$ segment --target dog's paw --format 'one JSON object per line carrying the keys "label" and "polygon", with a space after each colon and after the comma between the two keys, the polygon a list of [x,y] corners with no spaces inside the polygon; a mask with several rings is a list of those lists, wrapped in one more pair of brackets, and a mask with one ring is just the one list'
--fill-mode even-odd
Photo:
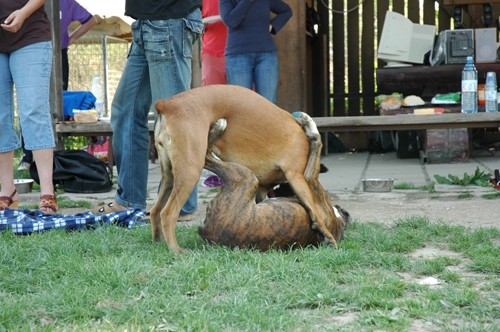
{"label": "dog's paw", "polygon": [[333,238],[333,241],[325,237],[324,236],[323,244],[328,246],[335,247],[333,248],[338,249],[337,243]]}

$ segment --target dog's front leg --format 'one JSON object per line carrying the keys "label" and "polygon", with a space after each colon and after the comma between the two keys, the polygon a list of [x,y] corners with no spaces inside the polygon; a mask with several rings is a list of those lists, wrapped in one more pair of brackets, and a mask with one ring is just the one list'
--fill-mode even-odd
{"label": "dog's front leg", "polygon": [[169,249],[174,253],[181,253],[182,249],[178,244],[176,237],[176,226],[180,211],[183,205],[187,200],[196,183],[196,177],[194,177],[195,182],[187,184],[188,183],[183,183],[179,186],[174,185],[166,203],[163,207],[160,213],[161,225],[163,236]]}
{"label": "dog's front leg", "polygon": [[161,224],[164,238],[170,251],[177,254],[182,252],[183,250],[178,244],[176,237],[176,225],[179,214],[180,208],[176,209],[171,208],[168,202],[167,203],[160,213],[161,217]]}
{"label": "dog's front leg", "polygon": [[182,250],[178,244],[176,237],[176,226],[180,211],[185,203],[188,199],[191,193],[196,186],[205,162],[205,156],[204,153],[198,161],[194,158],[187,158],[187,160],[191,160],[192,163],[181,161],[179,166],[172,165],[172,189],[168,196],[166,203],[162,208],[160,213],[163,236],[170,250],[175,253],[180,253]]}

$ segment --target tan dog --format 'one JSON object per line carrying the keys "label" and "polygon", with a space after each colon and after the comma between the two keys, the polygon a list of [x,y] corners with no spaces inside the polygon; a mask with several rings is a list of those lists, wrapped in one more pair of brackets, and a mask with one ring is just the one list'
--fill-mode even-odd
{"label": "tan dog", "polygon": [[[317,246],[324,240],[323,235],[315,230],[311,229],[311,223],[308,213],[295,197],[283,197],[267,199],[259,203],[254,202],[259,185],[257,178],[249,169],[239,164],[224,162],[214,157],[209,149],[206,158],[205,168],[217,174],[223,181],[223,185],[216,197],[212,199],[208,206],[205,220],[198,230],[201,237],[210,243],[241,248],[247,247],[265,250],[272,248],[283,249],[293,247]],[[344,230],[350,220],[349,213],[339,208],[331,206],[329,197],[319,182],[321,143],[319,134],[306,133],[310,140],[309,160],[305,172],[304,177],[310,188],[321,200],[320,208],[324,209],[327,215],[326,227],[333,235],[338,242],[341,238]],[[217,135],[221,130],[221,126],[213,125],[210,135]],[[302,124],[307,133],[308,128],[307,124]]]}
{"label": "tan dog", "polygon": [[158,120],[155,130],[155,142],[161,166],[162,180],[158,198],[151,211],[152,236],[154,241],[159,241],[163,237],[171,251],[178,253],[181,249],[176,241],[175,229],[180,210],[199,179],[205,163],[210,126],[220,119],[227,119],[227,127],[221,137],[214,143],[213,151],[221,160],[238,163],[250,169],[259,180],[258,196],[263,199],[268,190],[275,184],[288,181],[297,197],[308,212],[311,222],[311,227],[317,228],[328,243],[335,244],[336,240],[326,226],[328,217],[314,193],[310,189],[303,175],[307,163],[309,151],[309,142],[303,130],[291,114],[283,110],[251,90],[237,86],[223,85],[211,85],[186,91],[166,100],[160,100],[155,104],[158,115]]}

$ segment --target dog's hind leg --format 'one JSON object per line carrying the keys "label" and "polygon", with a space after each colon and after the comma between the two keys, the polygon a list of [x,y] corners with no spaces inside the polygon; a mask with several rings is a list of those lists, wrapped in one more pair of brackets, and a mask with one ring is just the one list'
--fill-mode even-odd
{"label": "dog's hind leg", "polygon": [[323,209],[321,200],[324,198],[315,192],[314,183],[319,175],[320,163],[320,155],[322,146],[319,132],[315,123],[311,117],[305,113],[301,112],[297,112],[293,114],[296,120],[303,129],[310,142],[310,148],[308,162],[304,174],[297,174],[294,172],[285,172],[286,177],[295,194],[308,213],[312,223],[311,227],[318,230],[324,237],[326,241],[335,246],[337,245],[334,237],[327,227],[327,222],[328,215]]}
{"label": "dog's hind leg", "polygon": [[[308,163],[304,175],[305,179],[308,184],[314,198],[315,205],[318,210],[326,214],[325,226],[335,239],[342,239],[342,233],[345,226],[344,218],[338,213],[336,209],[332,207],[330,197],[321,185],[318,178],[320,170],[320,159],[322,144],[319,135],[316,139],[310,138],[310,149]],[[332,243],[331,239],[330,239],[325,236],[325,240],[330,243]],[[321,227],[320,223],[316,224]]]}
{"label": "dog's hind leg", "polygon": [[336,247],[336,241],[332,234],[328,229],[326,225],[327,215],[318,202],[314,199],[312,191],[305,179],[303,174],[299,174],[288,172],[285,175],[293,190],[297,197],[308,213],[312,222],[311,227],[318,230],[324,237],[326,241]]}

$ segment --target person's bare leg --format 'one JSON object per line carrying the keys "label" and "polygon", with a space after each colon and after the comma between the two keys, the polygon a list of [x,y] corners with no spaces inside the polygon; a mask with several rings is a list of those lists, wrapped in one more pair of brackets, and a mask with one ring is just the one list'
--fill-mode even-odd
{"label": "person's bare leg", "polygon": [[[53,182],[53,149],[42,149],[38,150],[33,150],[34,161],[36,162],[40,183],[40,195],[43,199],[44,196],[55,196],[55,192]],[[57,208],[57,204],[54,211],[51,207],[49,211],[41,206],[41,211],[49,213],[56,212]]]}
{"label": "person's bare leg", "polygon": [[[15,189],[13,175],[14,151],[0,153],[0,180],[1,186],[0,197],[4,196],[9,197],[14,193]],[[18,199],[18,194],[17,193],[11,198],[15,201],[19,200]]]}
{"label": "person's bare leg", "polygon": [[53,149],[41,149],[39,150],[33,150],[34,160],[35,160],[40,181],[40,187],[41,195],[54,195],[54,188],[52,179],[53,177]]}

